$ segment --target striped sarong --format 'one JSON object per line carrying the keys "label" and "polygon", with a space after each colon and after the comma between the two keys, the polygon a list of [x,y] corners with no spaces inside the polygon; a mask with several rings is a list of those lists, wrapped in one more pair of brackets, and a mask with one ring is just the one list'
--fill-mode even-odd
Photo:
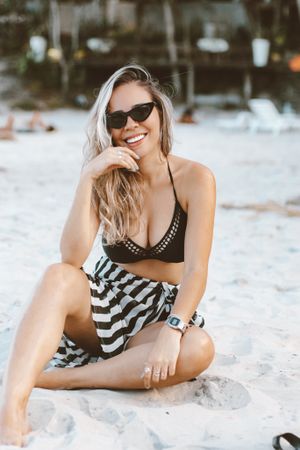
{"label": "striped sarong", "polygon": [[[164,320],[168,317],[180,286],[179,284],[175,285],[165,282],[161,282],[138,276],[127,271],[110,260],[107,256],[103,256],[97,263],[93,274],[86,274],[90,284],[92,316],[99,339],[99,356],[93,356],[78,346],[64,332],[58,349],[50,363],[50,367],[73,367],[113,357],[125,350],[128,340],[148,324]],[[191,325],[204,326],[204,319],[196,310],[190,322]]]}

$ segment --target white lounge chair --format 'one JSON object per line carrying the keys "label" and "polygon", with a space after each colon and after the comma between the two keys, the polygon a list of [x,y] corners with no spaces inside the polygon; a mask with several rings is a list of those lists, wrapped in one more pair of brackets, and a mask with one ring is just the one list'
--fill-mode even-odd
{"label": "white lounge chair", "polygon": [[251,99],[248,103],[250,109],[254,116],[250,123],[250,131],[254,132],[261,131],[269,131],[278,134],[283,131],[293,130],[300,129],[300,121],[299,117],[292,115],[284,115],[279,112],[274,104],[271,100],[267,99]]}
{"label": "white lounge chair", "polygon": [[250,112],[246,111],[240,111],[235,117],[229,118],[224,118],[217,120],[217,125],[220,129],[230,131],[244,131],[248,129],[249,129],[251,121],[252,121],[252,115]]}

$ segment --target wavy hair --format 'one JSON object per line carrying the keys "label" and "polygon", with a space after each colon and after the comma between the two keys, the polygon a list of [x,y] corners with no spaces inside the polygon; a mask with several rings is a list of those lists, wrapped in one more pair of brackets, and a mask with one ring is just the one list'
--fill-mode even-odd
{"label": "wavy hair", "polygon": [[[117,70],[102,86],[98,96],[91,110],[87,130],[87,140],[84,151],[84,165],[101,153],[108,147],[112,145],[112,139],[106,121],[106,114],[109,102],[114,89],[121,85],[134,82],[143,87],[150,93],[152,100],[156,102],[160,119],[160,134],[162,155],[166,156],[170,153],[172,145],[172,103],[159,84],[157,80],[152,78],[149,72],[142,66],[135,64],[129,64]],[[143,178],[142,174],[119,169],[115,169],[99,177],[94,184],[92,196],[92,203],[98,212],[101,223],[101,228],[107,243],[112,245],[122,241],[131,233],[135,234],[139,229],[139,218],[142,212],[143,192]]]}

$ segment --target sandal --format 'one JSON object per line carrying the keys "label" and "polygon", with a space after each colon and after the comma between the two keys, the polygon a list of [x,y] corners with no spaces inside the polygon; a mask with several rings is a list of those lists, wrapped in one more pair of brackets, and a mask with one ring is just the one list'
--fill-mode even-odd
{"label": "sandal", "polygon": [[300,438],[297,436],[291,433],[285,433],[274,437],[272,443],[273,448],[276,450],[282,450],[282,448],[280,444],[280,439],[282,438],[286,440],[295,450],[300,450]]}

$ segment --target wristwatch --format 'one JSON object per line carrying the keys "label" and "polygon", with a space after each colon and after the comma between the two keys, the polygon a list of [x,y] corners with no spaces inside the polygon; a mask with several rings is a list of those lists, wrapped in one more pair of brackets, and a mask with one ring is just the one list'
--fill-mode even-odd
{"label": "wristwatch", "polygon": [[169,315],[165,322],[168,326],[174,329],[178,329],[182,334],[182,335],[186,332],[188,325],[183,322],[178,316],[174,315]]}

